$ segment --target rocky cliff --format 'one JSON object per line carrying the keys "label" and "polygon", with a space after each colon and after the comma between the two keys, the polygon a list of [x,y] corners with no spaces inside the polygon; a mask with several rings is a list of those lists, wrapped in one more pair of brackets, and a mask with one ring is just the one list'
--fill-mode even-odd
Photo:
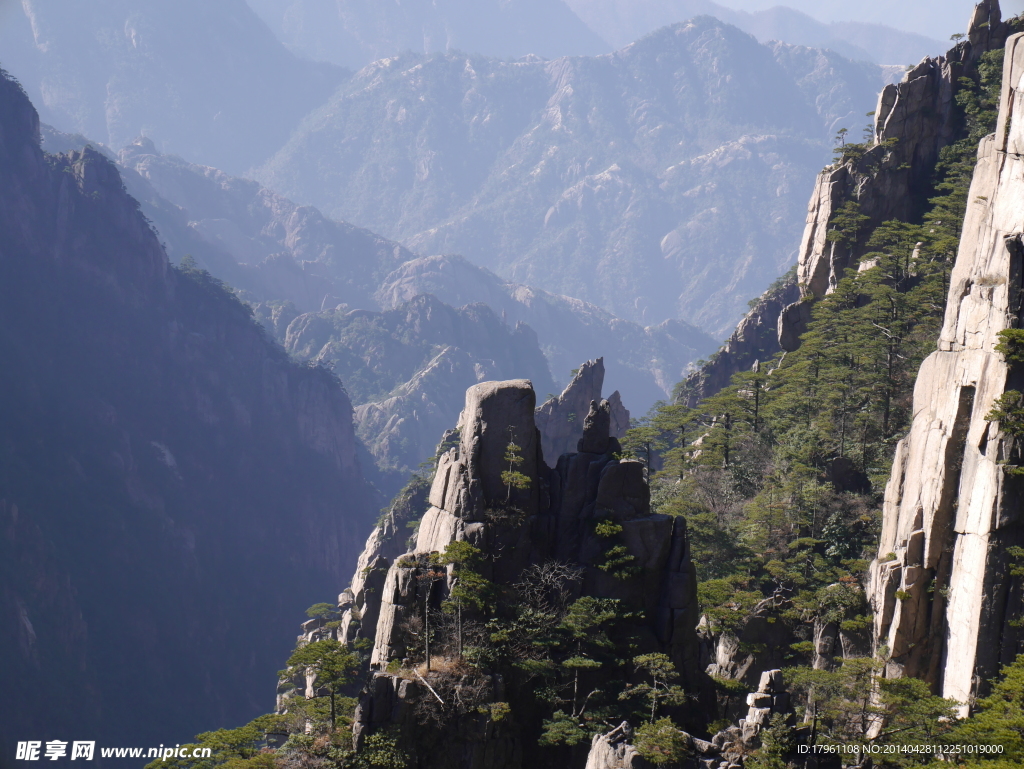
{"label": "rocky cliff", "polygon": [[[780,352],[796,350],[809,322],[814,301],[832,290],[845,270],[857,265],[861,256],[869,250],[864,235],[887,220],[916,221],[934,192],[935,168],[942,149],[967,135],[963,111],[956,99],[962,77],[977,78],[977,68],[983,53],[1001,48],[1012,26],[1002,22],[998,2],[987,0],[974,8],[966,37],[943,56],[927,58],[908,70],[899,83],[886,85],[879,95],[870,138],[818,174],[808,205],[806,223],[797,254],[796,278],[783,280],[764,292],[719,351],[685,379],[675,395],[690,406],[726,387],[733,375]],[[836,240],[837,213],[853,204],[853,216],[865,217],[853,225],[857,230]]]}
{"label": "rocky cliff", "polygon": [[[436,560],[453,543],[464,542],[479,549],[482,577],[503,590],[522,590],[537,573],[549,574],[541,593],[554,588],[568,591],[561,599],[611,599],[633,611],[628,630],[632,653],[657,652],[669,655],[690,692],[702,692],[705,680],[698,668],[696,583],[683,519],[651,513],[648,488],[641,463],[617,459],[618,441],[609,434],[613,414],[608,400],[590,404],[576,452],[563,454],[553,470],[546,465],[535,414],[535,394],[529,380],[479,383],[468,390],[458,427],[443,440],[413,547],[404,552],[404,537],[388,518],[369,540],[353,584],[341,596],[342,623],[333,633],[341,640],[372,639],[371,680],[360,696],[353,732],[357,747],[371,734],[397,727],[406,749],[416,752],[417,767],[521,767],[531,758],[549,762],[560,753],[538,753],[536,683],[494,663],[470,669],[450,645],[439,641],[433,668],[423,669],[422,626],[427,608],[447,600],[458,581],[458,572]],[[426,729],[422,717],[424,702],[433,696],[443,702],[452,669],[461,677],[462,697],[478,697],[480,708],[489,703],[512,704],[512,718],[488,720],[447,707],[445,718],[435,716]],[[608,531],[617,531],[626,570],[616,573],[608,568]],[[511,485],[506,474],[511,439],[521,460],[515,465],[527,482]],[[313,621],[300,641],[318,638],[323,624]],[[571,575],[563,584],[555,575]],[[435,744],[436,754],[423,749]]]}
{"label": "rocky cliff", "polygon": [[[934,189],[934,169],[942,149],[963,136],[963,115],[955,100],[963,77],[976,78],[978,65],[984,52],[1002,48],[1011,27],[1002,22],[998,0],[985,0],[976,6],[969,22],[967,36],[943,56],[925,59],[908,71],[900,83],[888,85],[880,92],[873,120],[873,131],[860,151],[843,153],[842,159],[819,174],[808,207],[807,221],[798,252],[797,280],[804,300],[787,305],[779,317],[779,343],[784,350],[795,350],[810,318],[810,302],[833,290],[845,270],[857,264],[861,256],[869,250],[862,236],[887,220],[917,221]],[[836,217],[845,209],[846,224]],[[858,222],[849,221],[854,216],[864,217]]]}
{"label": "rocky cliff", "polygon": [[259,670],[270,670],[288,650],[288,636],[266,631],[294,616],[296,595],[317,599],[315,587],[346,578],[356,558],[355,534],[365,531],[379,502],[359,469],[350,401],[329,371],[294,364],[265,335],[245,307],[202,270],[173,268],[135,200],[126,193],[114,164],[92,149],[50,156],[41,152],[38,116],[22,90],[5,74],[0,77],[0,359],[0,656],[0,687],[12,704],[0,725],[0,739],[67,739],[77,734],[107,746],[183,742],[205,725],[243,721],[267,708]]}
{"label": "rocky cliff", "polygon": [[1019,388],[1020,371],[1012,363],[1013,351],[998,352],[999,332],[1021,327],[1023,207],[1024,98],[1018,84],[1024,70],[1024,37],[1016,34],[1006,42],[1003,85],[996,133],[982,140],[937,351],[924,360],[914,390],[914,418],[910,434],[899,444],[885,497],[883,525],[878,557],[871,566],[870,585],[878,653],[886,661],[886,676],[917,676],[930,682],[938,693],[969,706],[993,675],[1023,649],[1024,637],[1014,621],[1022,612],[1021,579],[1011,575],[1008,548],[1024,543],[1021,518],[1016,425],[1010,415],[998,420],[992,409],[1003,392]]}

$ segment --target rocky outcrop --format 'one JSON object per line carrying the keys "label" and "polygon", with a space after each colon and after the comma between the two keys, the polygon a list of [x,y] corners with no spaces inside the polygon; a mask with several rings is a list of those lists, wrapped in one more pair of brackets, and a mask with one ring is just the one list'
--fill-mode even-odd
{"label": "rocky outcrop", "polygon": [[[953,271],[938,349],[922,363],[914,391],[914,418],[909,435],[898,444],[891,477],[886,488],[879,553],[870,570],[870,593],[875,619],[875,643],[888,677],[911,675],[928,680],[939,694],[969,706],[1002,664],[1012,661],[1024,642],[1020,629],[1011,623],[1021,612],[1021,578],[1009,576],[1007,547],[1023,542],[1019,481],[1006,466],[1015,462],[1015,442],[1000,423],[989,418],[995,400],[1007,389],[1020,389],[1019,376],[995,349],[1000,331],[1021,325],[1022,237],[1024,222],[1021,206],[1024,140],[1024,98],[1019,81],[1024,72],[1024,37],[1016,35],[1007,40],[997,132],[981,142],[957,259]],[[972,46],[979,31],[972,27]]]}
{"label": "rocky outcrop", "polygon": [[[682,675],[682,684],[691,692],[706,691],[705,678],[698,669],[696,574],[690,559],[685,520],[651,513],[649,491],[641,463],[617,458],[622,448],[610,433],[614,412],[610,401],[590,402],[574,452],[562,454],[553,470],[544,461],[541,435],[536,425],[536,396],[529,380],[480,383],[469,388],[457,429],[446,434],[438,451],[437,467],[425,499],[414,546],[396,558],[387,519],[370,539],[360,562],[364,569],[341,596],[342,610],[348,612],[335,634],[347,640],[357,637],[373,638],[370,665],[377,673],[361,697],[357,718],[360,736],[383,724],[402,725],[395,703],[410,696],[412,684],[386,672],[396,660],[409,676],[409,660],[424,651],[414,628],[424,606],[439,602],[449,590],[451,576],[428,558],[456,541],[468,541],[485,554],[480,567],[486,578],[501,585],[513,585],[531,565],[564,563],[580,570],[578,589],[584,595],[619,599],[639,611],[633,637],[638,649],[667,653]],[[636,569],[628,575],[613,576],[600,567],[607,544],[594,530],[598,519],[621,525],[621,541]],[[483,731],[467,754],[484,755],[512,733]],[[530,482],[513,486],[503,475],[509,468],[509,443],[514,444],[515,468]],[[320,624],[304,628],[306,641],[320,636]],[[584,380],[596,376],[600,362],[590,362]],[[426,673],[432,686],[445,677],[440,673]],[[477,766],[465,758],[446,766]],[[376,617],[374,630],[366,627]],[[516,755],[508,745],[501,749]]]}
{"label": "rocky outcrop", "polygon": [[[781,669],[771,669],[761,673],[757,690],[746,696],[747,712],[737,723],[717,732],[710,741],[700,739],[680,730],[682,741],[689,754],[685,767],[698,766],[702,769],[741,769],[745,756],[761,745],[760,734],[770,723],[773,715],[782,715],[791,727],[796,723],[789,693],[784,689]],[[653,765],[644,759],[630,742],[633,738],[633,730],[626,721],[610,732],[594,736],[585,769],[649,769]],[[795,735],[798,742],[806,741],[808,729],[799,729]]]}
{"label": "rocky outcrop", "polygon": [[651,765],[642,758],[630,742],[633,736],[633,731],[628,722],[624,722],[613,730],[603,735],[595,735],[592,741],[586,764],[586,769],[647,769]]}
{"label": "rocky outcrop", "polygon": [[[859,214],[867,217],[858,231],[863,235],[887,220],[913,221],[920,216],[932,192],[932,172],[941,150],[961,137],[964,131],[962,114],[955,101],[962,77],[976,77],[977,65],[983,53],[1002,47],[1011,28],[1001,20],[998,0],[985,0],[977,5],[971,17],[966,38],[941,57],[927,58],[908,71],[900,83],[885,86],[878,98],[870,147],[863,155],[826,168],[819,174],[808,207],[806,224],[798,253],[797,281],[804,299],[817,299],[833,290],[846,269],[855,266],[867,247],[861,238],[848,245],[827,239],[836,213],[845,203],[856,202]],[[809,320],[809,310],[801,304],[790,304],[779,318],[779,345],[787,351],[796,349]]]}
{"label": "rocky outcrop", "polygon": [[[584,363],[575,373],[572,380],[559,397],[550,398],[537,408],[535,418],[537,426],[541,433],[543,454],[548,465],[553,468],[562,454],[580,450],[577,445],[584,435],[584,415],[588,413],[592,403],[600,402],[604,376],[603,357]],[[629,428],[629,411],[623,406],[619,392],[615,390],[609,398],[609,435],[621,440]]]}
{"label": "rocky outcrop", "polygon": [[757,301],[722,347],[695,371],[691,373],[677,386],[676,401],[694,408],[700,401],[717,393],[729,385],[733,375],[751,368],[756,362],[768,360],[786,346],[780,347],[780,337],[777,328],[783,308],[796,302],[800,296],[795,277],[788,276],[760,296]]}

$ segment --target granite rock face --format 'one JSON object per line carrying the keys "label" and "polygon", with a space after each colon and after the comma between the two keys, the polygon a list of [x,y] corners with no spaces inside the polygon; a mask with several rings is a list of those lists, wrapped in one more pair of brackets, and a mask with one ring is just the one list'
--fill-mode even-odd
{"label": "granite rock face", "polygon": [[586,764],[586,769],[646,769],[651,765],[641,757],[633,745],[628,742],[634,735],[628,722],[624,722],[613,730],[603,735],[595,735],[592,741]]}
{"label": "granite rock face", "polygon": [[[846,269],[855,266],[867,247],[841,245],[826,239],[833,216],[848,201],[859,204],[859,213],[868,217],[861,230],[866,233],[887,220],[913,221],[922,211],[932,193],[930,176],[942,148],[958,140],[961,129],[955,103],[960,77],[972,76],[983,53],[1003,46],[1010,28],[1002,22],[998,0],[982,0],[971,15],[967,37],[941,57],[925,59],[908,71],[901,82],[883,87],[875,112],[871,147],[862,157],[825,168],[819,175],[809,203],[806,224],[798,252],[797,281],[804,299],[817,299],[833,290]],[[806,329],[810,314],[799,305],[789,305],[779,319],[779,337],[781,349],[792,350],[799,346],[799,337]]]}
{"label": "granite rock face", "polygon": [[725,343],[704,365],[687,376],[679,387],[679,401],[690,407],[694,407],[702,400],[715,394],[728,386],[734,374],[750,369],[756,362],[770,359],[781,349],[790,349],[777,330],[782,309],[794,304],[801,297],[795,278],[788,277],[762,294]]}
{"label": "granite rock face", "polygon": [[995,400],[1008,389],[1020,389],[1019,376],[995,350],[1000,330],[1021,326],[1022,253],[1020,245],[1024,224],[1024,97],[1019,82],[1024,72],[1024,37],[1016,34],[1006,42],[1003,85],[997,132],[982,141],[937,350],[922,363],[914,391],[914,418],[909,436],[899,443],[886,493],[879,555],[870,568],[870,595],[874,611],[876,648],[886,657],[886,676],[914,675],[930,682],[940,694],[969,706],[991,678],[1022,649],[1022,631],[1009,623],[1021,613],[1021,579],[1009,577],[1007,547],[1024,542],[1021,518],[1019,480],[1007,472],[1006,462],[1017,464],[1014,442],[989,415]]}
{"label": "granite rock face", "polygon": [[[553,468],[562,454],[576,451],[578,442],[583,437],[585,416],[589,411],[591,403],[600,402],[605,372],[603,358],[584,362],[574,375],[572,380],[560,396],[551,398],[538,407],[535,416],[537,425],[541,432],[543,454],[548,465]],[[609,399],[609,436],[622,440],[629,427],[629,411],[623,406],[619,392],[615,390]]]}
{"label": "granite rock face", "polygon": [[[445,434],[438,451],[437,467],[425,497],[416,500],[423,510],[414,545],[396,557],[394,528],[387,518],[369,540],[351,587],[340,596],[345,618],[334,634],[343,639],[372,638],[371,668],[378,672],[359,700],[360,735],[383,724],[402,725],[402,709],[394,704],[411,696],[408,683],[386,673],[389,663],[409,658],[420,643],[410,634],[425,603],[441,599],[450,587],[445,567],[429,566],[429,554],[441,552],[452,542],[467,541],[484,552],[481,568],[486,578],[501,584],[514,584],[530,566],[554,562],[569,564],[582,570],[578,589],[583,595],[621,599],[643,609],[636,630],[637,648],[669,654],[689,691],[706,691],[706,677],[699,671],[697,582],[683,519],[650,513],[650,494],[641,463],[617,459],[618,440],[610,434],[615,412],[611,402],[591,400],[578,439],[579,452],[563,453],[553,469],[544,461],[542,436],[536,425],[535,393],[529,380],[480,383],[469,388],[457,428]],[[639,568],[637,575],[617,578],[599,568],[605,548],[593,527],[600,518],[622,525],[621,540]],[[507,731],[462,738],[472,743],[451,766],[475,767],[468,755],[487,755],[500,744],[507,755],[518,755]],[[515,468],[531,481],[525,488],[514,488],[501,474],[509,469],[509,442],[521,460]],[[304,639],[313,640],[322,629],[315,623],[304,629]],[[583,380],[595,377],[600,361],[590,363]]]}

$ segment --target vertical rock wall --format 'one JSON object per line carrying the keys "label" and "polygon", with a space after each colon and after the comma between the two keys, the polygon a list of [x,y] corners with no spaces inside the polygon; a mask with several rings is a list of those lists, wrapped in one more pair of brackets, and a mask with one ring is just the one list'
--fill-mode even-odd
{"label": "vertical rock wall", "polygon": [[1004,78],[997,133],[982,140],[938,348],[922,365],[914,392],[914,418],[910,434],[899,444],[885,496],[883,526],[878,558],[871,564],[869,592],[875,614],[876,647],[887,660],[886,676],[914,675],[930,681],[939,693],[969,705],[985,682],[1022,649],[1021,630],[1008,624],[1021,611],[1020,579],[1009,577],[1006,548],[1022,541],[1019,480],[1006,473],[1004,466],[1013,444],[997,422],[986,421],[995,401],[1008,387],[1008,368],[995,348],[999,331],[1020,326],[1024,205],[1024,35],[1015,35],[1006,42]]}

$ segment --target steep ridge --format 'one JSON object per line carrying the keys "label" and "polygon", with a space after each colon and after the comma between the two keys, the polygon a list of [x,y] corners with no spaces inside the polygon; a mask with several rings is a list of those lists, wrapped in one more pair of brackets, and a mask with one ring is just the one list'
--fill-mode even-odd
{"label": "steep ridge", "polygon": [[985,683],[1024,649],[1024,637],[1016,621],[1024,609],[1021,578],[1012,576],[1009,548],[1024,544],[1020,513],[1018,416],[1001,408],[999,398],[1021,384],[1013,336],[1001,345],[1000,331],[1020,328],[1022,259],[1021,154],[1024,149],[1024,100],[1017,83],[1024,71],[1024,35],[1015,35],[1006,42],[1002,89],[996,133],[981,142],[958,254],[953,272],[938,349],[924,361],[915,385],[913,423],[908,437],[899,443],[886,492],[881,542],[870,572],[870,596],[875,615],[875,641],[889,677],[912,676],[927,679],[940,694],[968,706],[985,690]]}
{"label": "steep ridge", "polygon": [[[355,534],[365,530],[379,501],[359,469],[350,401],[329,372],[297,365],[267,339],[246,308],[203,271],[174,269],[110,160],[90,149],[54,156],[41,152],[38,116],[21,88],[4,73],[0,80],[0,358],[0,618],[0,685],[9,701],[0,729],[5,758],[15,755],[10,740],[88,738],[106,746],[181,742],[205,724],[239,722],[267,708],[259,670],[269,670],[287,650],[288,638],[266,631],[293,616],[295,595],[311,595],[309,586],[342,579],[356,559]],[[247,639],[245,654],[237,653],[239,638]]]}
{"label": "steep ridge", "polygon": [[622,318],[649,325],[677,317],[723,337],[744,313],[746,303],[791,263],[804,211],[802,185],[821,167],[834,126],[871,109],[883,74],[876,65],[852,63],[835,53],[759,45],[751,36],[706,16],[662,30],[607,56],[501,62],[474,55],[399,55],[368,66],[308,117],[281,151],[257,173],[261,182],[289,197],[402,242],[418,253],[458,253],[505,278],[591,302]]}
{"label": "steep ridge", "polygon": [[[600,402],[605,375],[603,358],[587,361],[578,369],[570,382],[559,396],[551,396],[536,409],[536,421],[541,437],[543,454],[548,465],[554,469],[560,455],[574,451],[583,435],[585,420],[582,416],[588,413],[590,402]],[[615,390],[608,398],[610,409],[609,435],[621,441],[630,427],[630,413],[623,405],[619,391]]]}
{"label": "steep ridge", "polygon": [[[966,37],[943,57],[926,59],[907,72],[900,84],[886,86],[879,96],[871,139],[853,151],[842,149],[842,159],[819,174],[808,209],[807,222],[798,253],[797,281],[804,299],[813,300],[834,289],[843,272],[856,263],[868,248],[861,236],[888,220],[917,221],[933,191],[932,173],[942,148],[953,143],[963,132],[962,116],[955,106],[961,77],[973,77],[984,52],[1003,47],[1008,31],[996,0],[978,3],[971,18]],[[803,301],[786,306],[779,319],[779,340],[783,350],[795,349],[810,317],[810,304]]]}
{"label": "steep ridge", "polygon": [[[182,224],[208,248],[227,253],[237,265],[227,266],[218,261],[210,266],[221,277],[248,291],[255,301],[291,302],[299,312],[309,312],[343,303],[358,309],[377,309],[373,293],[384,276],[416,256],[396,243],[349,224],[328,219],[315,208],[298,205],[253,181],[229,175],[213,167],[190,163],[178,157],[157,152],[152,142],[143,136],[117,153],[116,160],[125,173],[130,191],[137,197],[163,237],[175,237],[168,250],[172,260],[179,261],[194,243],[181,234]],[[163,212],[168,203],[180,211],[181,217],[175,220]]]}
{"label": "steep ridge", "polygon": [[956,99],[961,77],[977,77],[977,67],[985,52],[1001,48],[1010,28],[1001,22],[998,2],[984,1],[972,13],[966,37],[941,57],[926,59],[906,73],[900,83],[885,86],[879,96],[871,133],[865,143],[837,149],[838,160],[819,173],[808,204],[806,224],[800,243],[795,276],[784,285],[776,284],[761,296],[724,345],[709,361],[687,377],[679,392],[690,407],[721,389],[734,375],[780,352],[796,350],[810,320],[814,300],[830,292],[846,270],[852,268],[870,248],[865,236],[881,223],[894,218],[914,222],[934,193],[934,171],[941,149],[965,137],[967,128]]}

